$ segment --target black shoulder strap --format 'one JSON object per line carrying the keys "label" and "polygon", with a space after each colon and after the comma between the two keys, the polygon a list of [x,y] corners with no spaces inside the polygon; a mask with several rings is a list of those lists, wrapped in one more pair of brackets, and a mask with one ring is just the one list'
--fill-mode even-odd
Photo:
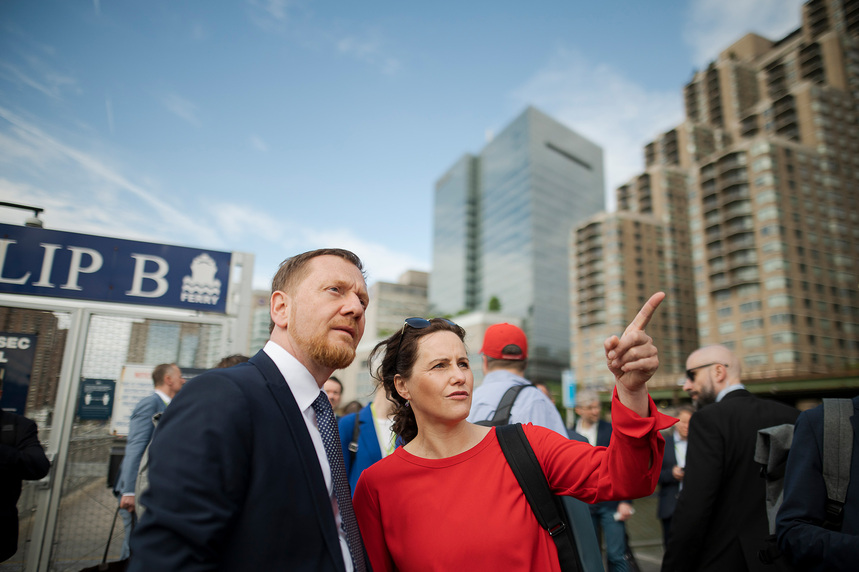
{"label": "black shoulder strap", "polygon": [[349,455],[350,457],[350,467],[354,466],[356,456],[358,449],[358,444],[360,433],[360,426],[359,413],[355,413],[354,426],[353,431],[352,438],[348,446]]}
{"label": "black shoulder strap", "polygon": [[854,435],[850,419],[853,413],[853,404],[851,399],[823,399],[824,417],[823,464],[822,470],[827,492],[827,497],[824,527],[836,531],[841,529],[843,518],[843,509],[850,478],[850,471],[852,456]]}
{"label": "black shoulder strap", "polygon": [[496,426],[497,438],[508,463],[517,479],[539,523],[552,537],[556,545],[562,572],[580,572],[581,568],[578,550],[570,528],[565,521],[561,500],[551,492],[545,476],[520,424]]}
{"label": "black shoulder strap", "polygon": [[477,422],[478,425],[489,426],[499,426],[509,424],[512,407],[520,391],[526,387],[536,387],[532,384],[518,384],[508,388],[501,399],[493,417],[491,419]]}

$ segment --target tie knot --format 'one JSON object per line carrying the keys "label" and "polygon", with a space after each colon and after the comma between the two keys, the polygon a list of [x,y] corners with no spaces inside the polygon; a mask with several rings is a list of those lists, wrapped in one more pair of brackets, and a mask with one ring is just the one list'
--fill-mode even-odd
{"label": "tie knot", "polygon": [[325,392],[321,391],[317,397],[312,404],[312,406],[318,417],[319,416],[324,415],[330,412],[333,416],[333,410],[331,407],[330,402]]}

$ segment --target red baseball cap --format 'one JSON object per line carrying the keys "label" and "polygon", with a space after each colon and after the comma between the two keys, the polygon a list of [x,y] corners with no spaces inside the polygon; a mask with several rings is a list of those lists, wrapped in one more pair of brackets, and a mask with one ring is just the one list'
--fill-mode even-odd
{"label": "red baseball cap", "polygon": [[[527,359],[527,339],[523,330],[517,326],[507,323],[501,323],[490,326],[485,333],[482,347],[480,352],[488,357],[496,359],[515,360],[522,360]],[[518,346],[521,350],[521,354],[507,354],[503,353],[504,348],[509,345],[513,345]]]}

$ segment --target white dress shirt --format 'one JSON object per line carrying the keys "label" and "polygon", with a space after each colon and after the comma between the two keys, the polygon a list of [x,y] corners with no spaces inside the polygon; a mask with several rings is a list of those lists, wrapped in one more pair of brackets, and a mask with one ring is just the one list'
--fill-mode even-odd
{"label": "white dress shirt", "polygon": [[291,391],[302,414],[317,455],[331,502],[332,511],[334,515],[345,565],[348,572],[353,572],[353,564],[346,534],[341,525],[341,518],[334,490],[329,463],[312,405],[320,393],[321,389],[313,377],[303,364],[282,347],[274,342],[268,341],[263,349],[276,365]]}

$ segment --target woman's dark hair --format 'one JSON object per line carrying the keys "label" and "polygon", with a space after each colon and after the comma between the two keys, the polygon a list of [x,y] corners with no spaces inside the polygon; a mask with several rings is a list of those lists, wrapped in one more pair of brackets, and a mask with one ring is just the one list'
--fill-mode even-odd
{"label": "woman's dark hair", "polygon": [[379,365],[372,374],[378,386],[384,388],[387,397],[394,405],[392,431],[407,444],[419,433],[413,410],[396,390],[394,379],[397,374],[405,378],[409,378],[418,356],[418,342],[420,338],[439,331],[449,331],[454,333],[463,341],[465,336],[465,329],[443,318],[432,318],[426,328],[418,328],[406,325],[399,331],[376,345],[370,354],[369,363],[373,363],[375,359],[381,352],[385,352]]}

